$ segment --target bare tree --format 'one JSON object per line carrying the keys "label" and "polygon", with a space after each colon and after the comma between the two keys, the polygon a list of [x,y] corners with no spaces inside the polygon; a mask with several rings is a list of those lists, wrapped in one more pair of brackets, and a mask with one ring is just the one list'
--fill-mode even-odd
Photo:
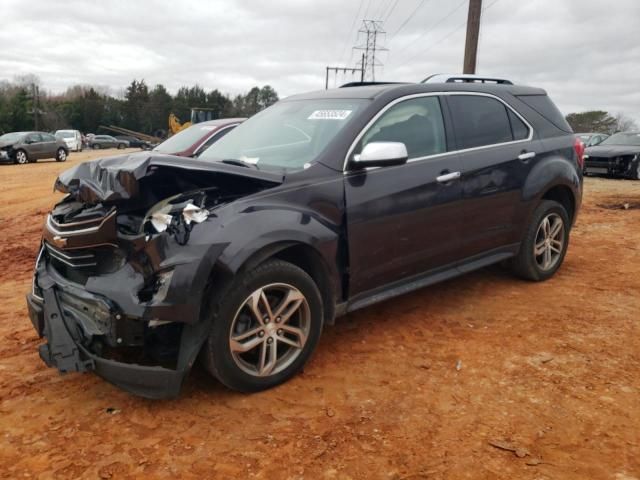
{"label": "bare tree", "polygon": [[615,128],[614,132],[635,131],[639,131],[638,124],[634,120],[620,112],[615,115]]}

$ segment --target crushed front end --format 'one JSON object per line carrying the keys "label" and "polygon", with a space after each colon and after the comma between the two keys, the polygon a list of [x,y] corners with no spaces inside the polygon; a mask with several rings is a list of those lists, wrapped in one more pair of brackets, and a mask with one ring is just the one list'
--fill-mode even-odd
{"label": "crushed front end", "polygon": [[209,326],[201,312],[202,301],[215,261],[226,245],[215,241],[215,230],[221,226],[214,211],[222,205],[266,187],[268,182],[225,173],[190,169],[188,162],[176,167],[166,160],[157,161],[141,156],[117,169],[113,163],[107,163],[108,168],[76,169],[58,179],[57,188],[69,194],[48,215],[44,226],[42,243],[34,274],[32,291],[27,297],[30,318],[37,333],[48,341],[39,348],[40,357],[48,365],[64,373],[92,371],[125,390],[150,398],[176,397],[209,331]]}

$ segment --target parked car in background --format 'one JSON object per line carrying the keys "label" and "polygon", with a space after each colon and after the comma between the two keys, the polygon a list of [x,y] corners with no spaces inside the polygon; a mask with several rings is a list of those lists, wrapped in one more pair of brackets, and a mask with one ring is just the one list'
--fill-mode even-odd
{"label": "parked car in background", "polygon": [[148,397],[175,397],[198,355],[212,375],[231,388],[252,393],[287,381],[301,369],[317,345],[324,327],[341,315],[498,262],[508,262],[516,275],[534,282],[550,279],[563,263],[582,198],[582,144],[544,90],[515,84],[445,83],[378,85],[329,90],[288,97],[245,121],[194,159],[155,154],[120,156],[78,165],[60,175],[54,187],[66,195],[47,216],[28,305],[33,328],[48,341],[38,347],[41,360],[62,371],[92,371],[127,390]]}
{"label": "parked car in background", "polygon": [[245,120],[245,118],[230,118],[228,119],[220,119],[199,123],[180,131],[152,149],[156,152],[186,157],[196,157],[205,150],[228,133],[234,128]]}
{"label": "parked car in background", "polygon": [[584,170],[586,174],[599,174],[611,176],[630,178],[640,180],[640,132],[620,132],[609,137],[598,145],[587,148],[585,152],[585,168]]}
{"label": "parked car in background", "polygon": [[57,130],[54,135],[58,138],[62,139],[66,144],[69,150],[72,151],[79,152],[83,150],[83,137],[79,130]]}
{"label": "parked car in background", "polygon": [[610,136],[608,134],[598,133],[577,133],[576,136],[583,142],[586,147],[594,146],[599,144]]}
{"label": "parked car in background", "polygon": [[60,162],[65,162],[68,156],[69,149],[65,141],[56,137],[52,134],[44,132],[13,132],[0,136],[0,162],[13,162],[19,164],[24,164],[42,159],[53,158]]}
{"label": "parked car in background", "polygon": [[154,146],[149,142],[132,136],[118,135],[114,137],[119,140],[127,141],[130,148],[139,148],[143,150],[151,150]]}
{"label": "parked car in background", "polygon": [[89,147],[93,149],[114,148],[123,149],[129,147],[129,142],[125,140],[120,140],[112,136],[108,135],[95,135],[89,139]]}

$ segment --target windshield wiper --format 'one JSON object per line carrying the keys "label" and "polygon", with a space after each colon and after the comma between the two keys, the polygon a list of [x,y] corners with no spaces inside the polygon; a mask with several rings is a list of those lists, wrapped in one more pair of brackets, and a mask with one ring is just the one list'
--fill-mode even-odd
{"label": "windshield wiper", "polygon": [[258,166],[254,163],[251,163],[243,160],[237,159],[224,159],[220,162],[232,165],[240,166],[248,168],[252,168],[258,170],[259,170]]}

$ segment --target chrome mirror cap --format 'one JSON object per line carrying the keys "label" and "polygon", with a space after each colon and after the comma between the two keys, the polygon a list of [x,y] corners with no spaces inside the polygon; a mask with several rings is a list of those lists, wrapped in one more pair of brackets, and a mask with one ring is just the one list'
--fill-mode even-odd
{"label": "chrome mirror cap", "polygon": [[353,166],[357,168],[377,167],[404,164],[408,159],[408,153],[405,144],[401,142],[373,142],[367,144],[361,153],[353,156]]}

